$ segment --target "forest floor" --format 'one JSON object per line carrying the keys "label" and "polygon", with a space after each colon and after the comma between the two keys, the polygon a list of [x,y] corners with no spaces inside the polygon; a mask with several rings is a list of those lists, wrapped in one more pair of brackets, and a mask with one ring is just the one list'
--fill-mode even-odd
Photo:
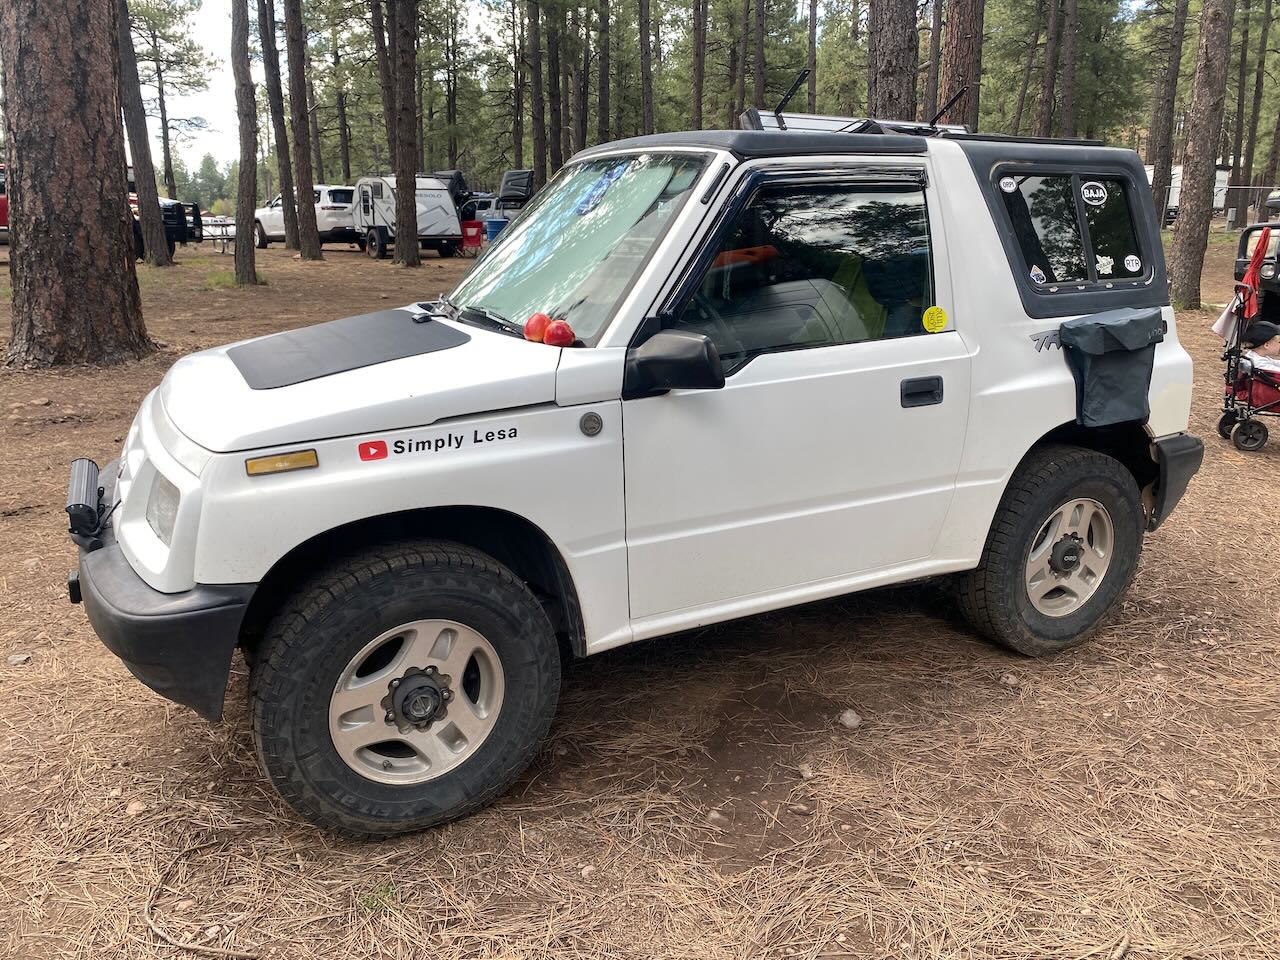
{"label": "forest floor", "polygon": [[[70,458],[115,456],[137,404],[178,355],[213,344],[437,294],[468,265],[429,257],[418,272],[331,247],[323,264],[300,264],[276,247],[260,257],[267,286],[247,292],[224,288],[230,256],[183,250],[173,271],[140,270],[148,327],[163,349],[147,361],[110,369],[0,373],[0,780],[0,957],[189,957],[160,938],[283,960],[452,957],[573,958],[1175,958],[1280,957],[1280,563],[1280,530],[1274,520],[1280,441],[1246,456],[1215,436],[1220,369],[1210,310],[1180,314],[1180,336],[1197,361],[1192,430],[1207,441],[1206,465],[1172,519],[1148,539],[1135,586],[1091,644],[1048,661],[1015,658],[965,632],[940,589],[919,584],[806,606],[614,651],[568,667],[561,707],[546,749],[507,797],[464,822],[381,844],[338,841],[299,822],[274,796],[255,763],[246,709],[246,669],[237,659],[225,722],[214,726],[146,691],[100,644],[64,589],[75,558],[61,509]],[[1206,300],[1221,304],[1230,294],[1231,245],[1215,241],[1206,271]],[[863,721],[850,731],[836,717],[851,707]]]}

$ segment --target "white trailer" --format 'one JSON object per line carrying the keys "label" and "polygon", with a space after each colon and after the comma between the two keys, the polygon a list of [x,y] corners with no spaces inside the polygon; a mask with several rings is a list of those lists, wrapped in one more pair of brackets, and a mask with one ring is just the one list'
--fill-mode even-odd
{"label": "white trailer", "polygon": [[[424,249],[435,249],[441,257],[453,257],[461,247],[462,233],[457,207],[447,185],[441,179],[419,175],[416,180],[417,238]],[[381,259],[386,256],[388,247],[396,241],[396,190],[394,177],[365,177],[358,180],[354,219],[356,231],[363,239],[366,251],[372,259]]]}

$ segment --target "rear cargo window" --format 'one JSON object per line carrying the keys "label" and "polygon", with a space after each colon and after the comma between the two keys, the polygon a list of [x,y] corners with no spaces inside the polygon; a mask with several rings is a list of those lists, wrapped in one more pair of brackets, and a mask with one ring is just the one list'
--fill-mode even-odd
{"label": "rear cargo window", "polygon": [[1045,175],[1003,172],[997,183],[1023,262],[1024,275],[1034,286],[1051,289],[1060,284],[1082,285],[1143,278],[1149,271],[1139,248],[1127,184],[1122,180],[1080,175]]}
{"label": "rear cargo window", "polygon": [[354,191],[351,189],[342,189],[338,190],[329,190],[330,202],[338,204],[351,204],[353,201]]}

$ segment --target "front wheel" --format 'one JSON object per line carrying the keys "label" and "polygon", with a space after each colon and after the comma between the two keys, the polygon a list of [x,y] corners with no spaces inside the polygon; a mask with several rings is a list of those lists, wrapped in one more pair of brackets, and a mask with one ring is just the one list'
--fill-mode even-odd
{"label": "front wheel", "polygon": [[550,726],[558,698],[560,678],[558,642],[540,605],[523,583],[488,555],[448,542],[418,541],[377,548],[334,566],[284,605],[255,654],[251,690],[254,733],[261,762],[280,795],[308,821],[341,834],[364,837],[392,835],[429,827],[472,813],[500,795],[530,763]]}
{"label": "front wheel", "polygon": [[442,242],[437,248],[438,254],[441,258],[452,258],[458,253],[458,245],[451,241]]}
{"label": "front wheel", "polygon": [[1260,449],[1267,441],[1269,434],[1267,427],[1261,420],[1255,419],[1241,420],[1233,426],[1229,437],[1235,447],[1244,452],[1254,452]]}
{"label": "front wheel", "polygon": [[977,631],[1013,650],[1033,657],[1055,653],[1082,643],[1129,586],[1136,570],[1145,525],[1140,493],[1132,474],[1114,458],[1083,448],[1054,445],[1032,452],[1010,481],[996,513],[978,567],[960,577],[959,598],[964,616]]}
{"label": "front wheel", "polygon": [[255,221],[256,239],[256,245],[258,249],[266,249],[269,245],[269,240],[261,223]]}

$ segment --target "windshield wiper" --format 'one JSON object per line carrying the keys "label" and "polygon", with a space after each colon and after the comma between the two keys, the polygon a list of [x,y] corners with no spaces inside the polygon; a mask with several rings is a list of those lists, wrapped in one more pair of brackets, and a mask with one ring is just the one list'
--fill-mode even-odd
{"label": "windshield wiper", "polygon": [[519,325],[487,307],[472,305],[457,306],[450,303],[457,311],[457,315],[459,319],[515,336],[523,338],[523,328]]}

